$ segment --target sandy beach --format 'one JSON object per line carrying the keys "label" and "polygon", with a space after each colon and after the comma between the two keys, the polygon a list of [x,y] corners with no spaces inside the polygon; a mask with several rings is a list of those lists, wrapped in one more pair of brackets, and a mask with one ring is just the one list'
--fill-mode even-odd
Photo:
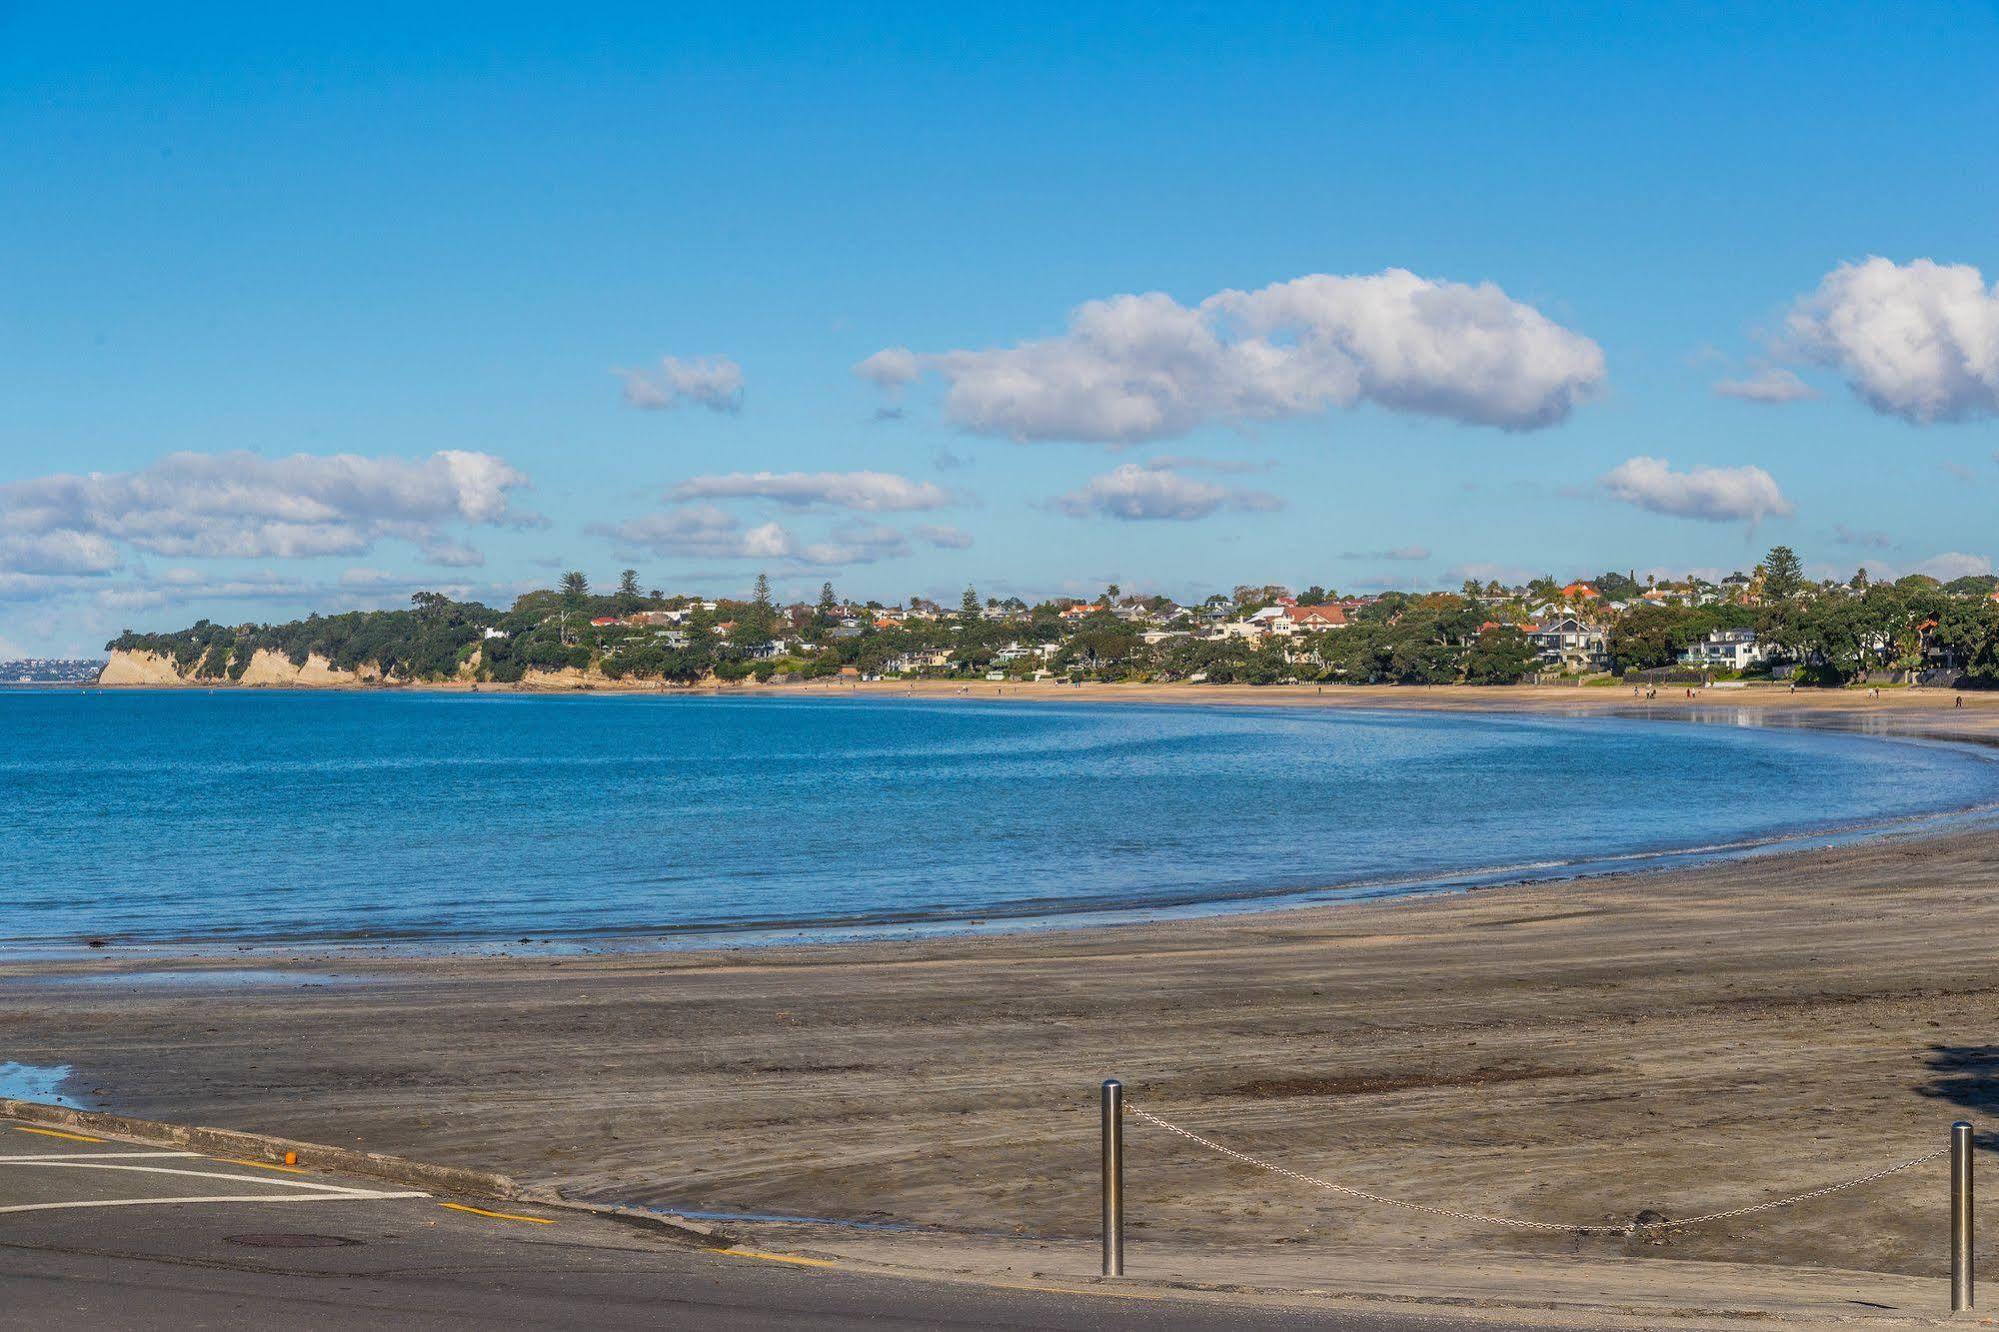
{"label": "sandy beach", "polygon": [[[1656,874],[1275,913],[990,937],[684,953],[398,958],[361,955],[175,959],[123,955],[0,964],[0,1012],[14,1060],[75,1066],[82,1104],[500,1170],[580,1196],[689,1212],[781,1214],[907,1224],[952,1233],[1081,1240],[1095,1226],[1095,1085],[1124,1078],[1135,1103],[1234,1146],[1357,1187],[1437,1206],[1560,1222],[1621,1223],[1648,1209],[1675,1218],[1753,1203],[1875,1170],[1942,1145],[1949,1121],[1999,1105],[1999,1041],[1986,1030],[1999,984],[1999,832],[1959,828]],[[1442,1265],[1468,1254],[1688,1259],[1934,1275],[1943,1260],[1938,1162],[1832,1198],[1655,1238],[1577,1236],[1470,1224],[1314,1191],[1132,1125],[1133,1242],[1389,1249]],[[1769,689],[1656,699],[1657,714],[1740,707],[1765,720],[1983,740],[1999,733],[1999,700],[1928,692],[1791,694]],[[1628,690],[1021,688],[1004,696],[1335,706],[1629,710]]]}

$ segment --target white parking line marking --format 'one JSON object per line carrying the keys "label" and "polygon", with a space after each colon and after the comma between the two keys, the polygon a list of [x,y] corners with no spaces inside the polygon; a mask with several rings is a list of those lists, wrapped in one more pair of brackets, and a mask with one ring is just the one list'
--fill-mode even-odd
{"label": "white parking line marking", "polygon": [[163,1151],[134,1151],[110,1153],[80,1153],[9,1155],[0,1157],[0,1164],[28,1164],[52,1160],[75,1161],[96,1161],[114,1159],[143,1158],[178,1158],[187,1159],[200,1157],[199,1153],[188,1151]]}
{"label": "white parking line marking", "polygon": [[379,1200],[429,1197],[427,1194],[415,1192],[386,1192],[372,1193],[352,1191],[329,1195],[296,1194],[292,1195],[220,1195],[71,1201],[0,1206],[0,1213],[12,1213],[54,1210],[181,1204],[275,1202],[284,1203]]}
{"label": "white parking line marking", "polygon": [[365,1197],[394,1196],[428,1196],[424,1194],[408,1195],[386,1195],[376,1191],[295,1179],[274,1180],[263,1176],[247,1176],[208,1171],[183,1170],[160,1166],[124,1165],[101,1161],[79,1161],[63,1158],[38,1158],[9,1164],[37,1167],[160,1174],[255,1183],[277,1188],[314,1189],[337,1195],[344,1194]]}

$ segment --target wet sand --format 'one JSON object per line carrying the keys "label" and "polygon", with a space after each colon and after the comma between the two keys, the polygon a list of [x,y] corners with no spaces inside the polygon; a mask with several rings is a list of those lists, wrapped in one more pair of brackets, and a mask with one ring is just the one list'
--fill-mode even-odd
{"label": "wet sand", "polygon": [[[263,968],[269,959],[0,962],[0,1058],[77,1067],[67,1090],[85,1104],[506,1171],[581,1196],[675,1209],[881,1220],[959,1232],[1082,1238],[1095,1227],[1095,1084],[1115,1074],[1141,1106],[1302,1171],[1424,1203],[1552,1221],[1624,1222],[1646,1208],[1679,1217],[1758,1201],[1874,1170],[1942,1144],[1949,1121],[1999,1104],[1999,833],[1957,830],[1643,876],[1201,920],[996,937],[699,953],[395,959],[295,956],[279,983],[159,984],[115,972]],[[1446,1263],[1458,1252],[1665,1257],[1932,1274],[1943,1260],[1941,1162],[1827,1199],[1655,1239],[1587,1238],[1484,1226],[1358,1203],[1253,1171],[1134,1122],[1130,1173],[1135,1249],[1151,1239],[1236,1245],[1388,1246]],[[1984,737],[1999,733],[1999,701],[1937,694],[1708,695],[1694,705],[1661,694],[1657,709],[1741,705],[1778,720]],[[1199,701],[1627,710],[1628,690],[1293,690],[1188,690]],[[1158,688],[1106,686],[1061,697],[1172,699]]]}

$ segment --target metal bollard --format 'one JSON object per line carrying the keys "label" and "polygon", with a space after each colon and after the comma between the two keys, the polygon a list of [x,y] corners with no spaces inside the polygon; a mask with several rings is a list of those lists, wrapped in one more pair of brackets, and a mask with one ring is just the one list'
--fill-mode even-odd
{"label": "metal bollard", "polygon": [[1102,1252],[1102,1274],[1107,1277],[1123,1276],[1123,1086],[1117,1079],[1108,1079],[1101,1086]]}
{"label": "metal bollard", "polygon": [[1973,1188],[1972,1165],[1973,1137],[1972,1125],[1964,1120],[1951,1125],[1951,1308],[1954,1312],[1970,1310],[1974,1306],[1973,1235]]}

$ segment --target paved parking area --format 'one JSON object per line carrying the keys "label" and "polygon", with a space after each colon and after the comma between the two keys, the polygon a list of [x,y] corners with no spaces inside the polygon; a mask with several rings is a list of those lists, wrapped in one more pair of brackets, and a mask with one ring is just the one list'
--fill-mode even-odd
{"label": "paved parking area", "polygon": [[1128,1292],[978,1285],[881,1274],[799,1255],[700,1247],[591,1213],[441,1197],[293,1167],[160,1148],[0,1118],[0,1322],[7,1326],[123,1329],[411,1329],[632,1327],[716,1330],[858,1328],[1201,1329],[1223,1327],[1399,1332],[1438,1326],[1429,1318],[1241,1306]]}
{"label": "paved parking area", "polygon": [[239,1203],[280,1203],[321,1206],[428,1197],[423,1192],[337,1183],[296,1167],[211,1157],[196,1152],[156,1149],[65,1130],[0,1121],[0,1215],[52,1211],[91,1211],[130,1207]]}

